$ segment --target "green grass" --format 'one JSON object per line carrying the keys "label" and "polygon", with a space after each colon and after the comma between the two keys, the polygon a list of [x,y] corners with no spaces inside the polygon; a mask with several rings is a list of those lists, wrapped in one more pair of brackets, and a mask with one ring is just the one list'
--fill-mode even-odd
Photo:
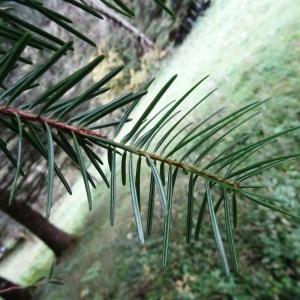
{"label": "green grass", "polygon": [[[65,282],[64,286],[49,286],[40,291],[40,299],[203,299],[300,299],[300,228],[283,217],[246,202],[239,202],[239,225],[236,235],[240,267],[240,273],[226,279],[219,265],[216,249],[208,217],[204,221],[199,242],[186,245],[184,236],[187,193],[187,179],[180,175],[175,193],[169,261],[167,269],[161,268],[162,240],[162,229],[160,215],[155,215],[153,236],[147,240],[144,247],[138,246],[128,191],[122,187],[117,192],[116,226],[112,229],[109,224],[109,192],[99,185],[95,201],[100,203],[83,233],[81,243],[60,262],[56,270]],[[218,90],[203,109],[194,114],[193,119],[200,120],[205,112],[223,105],[233,108],[255,99],[273,98],[264,106],[262,115],[244,129],[256,138],[270,134],[292,125],[300,125],[300,84],[300,4],[293,0],[266,0],[256,1],[216,0],[204,19],[200,21],[182,46],[175,50],[171,58],[164,62],[158,73],[157,79],[145,101],[151,99],[160,86],[175,73],[179,73],[179,77],[165,99],[173,100],[182,94],[194,83],[207,74],[212,76],[191,101],[195,100],[213,87],[218,86]],[[268,192],[284,200],[281,204],[299,214],[300,208],[296,198],[300,194],[299,163],[295,162],[265,175],[263,181],[268,187]],[[274,148],[281,153],[298,151],[299,135],[281,138]],[[143,207],[146,208],[148,177],[145,173],[143,183]],[[202,186],[198,187],[195,196],[196,212],[199,208]]]}
{"label": "green grass", "polygon": [[[142,247],[138,245],[136,229],[133,223],[133,215],[130,206],[130,196],[127,189],[118,190],[116,217],[115,227],[111,228],[109,224],[109,193],[101,191],[97,199],[103,203],[102,207],[94,216],[89,225],[83,233],[83,237],[79,246],[68,254],[56,269],[55,274],[62,277],[65,285],[54,287],[50,285],[39,291],[39,299],[171,299],[296,299],[300,296],[299,271],[300,262],[298,252],[300,245],[300,229],[292,224],[286,219],[270,213],[251,204],[243,203],[243,208],[239,210],[239,223],[236,237],[238,241],[237,247],[241,272],[237,275],[233,275],[227,280],[220,267],[208,216],[205,218],[199,242],[185,245],[185,222],[186,200],[187,190],[178,187],[175,191],[169,261],[166,269],[162,269],[162,221],[159,215],[159,200],[156,201],[154,224],[154,228],[152,236],[146,239],[146,244]],[[142,205],[145,219],[147,192],[147,178],[144,174]],[[195,193],[196,212],[199,210],[199,205],[203,195]],[[189,179],[181,174],[179,183],[186,185]]]}

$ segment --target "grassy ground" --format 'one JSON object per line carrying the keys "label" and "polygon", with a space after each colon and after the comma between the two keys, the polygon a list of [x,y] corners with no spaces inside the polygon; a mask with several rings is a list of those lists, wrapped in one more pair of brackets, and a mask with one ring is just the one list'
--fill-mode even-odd
{"label": "grassy ground", "polygon": [[[300,248],[300,228],[284,218],[244,202],[239,211],[240,222],[237,233],[241,272],[227,280],[219,267],[217,255],[208,219],[206,219],[200,242],[185,245],[184,236],[186,188],[178,188],[175,193],[169,265],[164,271],[160,265],[161,255],[161,219],[156,215],[153,235],[142,248],[138,246],[133,221],[128,190],[121,188],[118,194],[117,224],[112,230],[109,225],[108,200],[110,195],[99,185],[95,200],[102,204],[95,211],[83,233],[83,239],[79,246],[71,251],[58,266],[56,272],[63,278],[65,285],[53,288],[49,286],[40,291],[40,299],[219,299],[300,299],[300,260],[298,252]],[[300,90],[300,4],[292,0],[270,0],[254,1],[216,0],[206,17],[199,22],[184,44],[163,64],[157,79],[145,101],[153,97],[160,85],[175,73],[179,73],[179,77],[166,98],[175,99],[200,78],[207,74],[211,75],[211,79],[201,88],[199,96],[214,86],[218,86],[218,91],[203,110],[207,111],[224,104],[230,107],[235,107],[254,99],[274,98],[264,107],[262,116],[246,130],[257,137],[276,132],[288,126],[299,124],[300,116],[299,100]],[[272,195],[285,199],[283,204],[296,212],[300,211],[297,201],[300,189],[299,163],[295,163],[268,174],[264,181]],[[279,152],[298,151],[299,135],[282,138],[276,145]],[[144,199],[146,200],[148,175],[144,174]],[[199,110],[192,118],[198,120],[204,113]],[[201,199],[201,192],[195,195],[197,206]],[[186,185],[186,178],[181,175],[179,183]]]}

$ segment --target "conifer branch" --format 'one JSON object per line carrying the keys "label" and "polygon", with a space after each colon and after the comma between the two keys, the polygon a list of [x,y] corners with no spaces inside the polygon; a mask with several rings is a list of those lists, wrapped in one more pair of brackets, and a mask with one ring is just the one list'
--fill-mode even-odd
{"label": "conifer branch", "polygon": [[78,127],[53,119],[35,114],[18,108],[12,107],[0,106],[0,114],[12,117],[17,115],[19,116],[21,120],[35,122],[33,123],[38,123],[42,125],[46,123],[50,126],[49,127],[67,132],[71,134],[73,132],[78,135],[85,135],[94,136],[102,138],[106,138],[106,136],[96,131]]}

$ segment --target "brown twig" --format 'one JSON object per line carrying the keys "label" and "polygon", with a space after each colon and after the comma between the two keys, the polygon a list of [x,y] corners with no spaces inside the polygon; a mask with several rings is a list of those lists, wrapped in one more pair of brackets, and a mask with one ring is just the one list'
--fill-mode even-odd
{"label": "brown twig", "polygon": [[94,138],[102,140],[103,143],[106,143],[112,147],[116,147],[135,154],[140,156],[149,157],[154,160],[160,161],[195,174],[216,182],[220,183],[238,192],[240,191],[239,185],[230,181],[215,175],[207,172],[194,165],[168,158],[163,157],[155,153],[151,153],[147,151],[119,143],[107,138],[108,137],[101,134],[101,133],[94,130],[86,129],[63,123],[63,122],[46,117],[41,116],[13,107],[0,106],[0,114],[6,115],[12,117],[19,116],[21,120],[36,122],[42,125],[46,123],[51,127],[71,133],[73,132],[77,135],[84,136],[88,138]]}
{"label": "brown twig", "polygon": [[25,120],[39,123],[43,125],[43,124],[47,123],[51,128],[55,128],[58,129],[72,133],[73,132],[78,135],[89,135],[103,138],[107,138],[106,136],[94,130],[84,129],[86,128],[81,128],[71,125],[69,125],[60,121],[45,117],[41,116],[13,107],[0,106],[0,113],[4,115],[10,116],[14,116],[17,114],[20,118],[21,120]]}
{"label": "brown twig", "polygon": [[45,281],[42,281],[38,283],[30,285],[24,286],[14,286],[2,289],[0,289],[0,296],[1,294],[4,295],[2,294],[13,292],[13,291],[24,290],[31,288],[35,288],[39,286],[45,285],[46,284],[50,282],[47,280],[43,280]]}

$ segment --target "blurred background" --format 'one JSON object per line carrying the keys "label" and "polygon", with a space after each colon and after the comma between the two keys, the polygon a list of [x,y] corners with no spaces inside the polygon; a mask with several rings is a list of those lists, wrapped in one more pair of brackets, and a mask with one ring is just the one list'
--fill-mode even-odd
{"label": "blurred background", "polygon": [[[236,234],[237,247],[240,264],[240,272],[226,279],[220,266],[208,216],[204,220],[199,241],[185,244],[186,209],[188,178],[182,174],[177,182],[186,188],[178,188],[175,193],[168,265],[166,269],[161,267],[162,244],[162,221],[158,212],[154,215],[154,230],[143,247],[138,244],[132,211],[129,188],[119,185],[115,227],[111,228],[109,220],[109,189],[100,181],[94,194],[94,210],[89,213],[82,180],[78,179],[79,173],[63,154],[57,153],[61,163],[65,165],[66,174],[73,186],[73,196],[65,195],[64,189],[57,184],[55,203],[49,222],[56,227],[48,228],[63,240],[61,248],[54,249],[25,226],[20,225],[9,211],[0,207],[0,275],[22,285],[29,285],[48,273],[53,261],[57,262],[54,273],[62,279],[63,285],[48,285],[39,287],[35,293],[35,299],[154,299],[300,299],[300,226],[283,216],[247,202],[239,202],[239,222]],[[49,86],[62,76],[68,74],[88,62],[98,54],[106,54],[106,59],[93,72],[90,80],[95,81],[117,65],[125,65],[124,69],[112,82],[110,91],[90,104],[105,103],[126,90],[138,91],[153,77],[157,77],[143,101],[150,101],[164,83],[174,74],[180,75],[165,100],[176,99],[205,75],[210,75],[209,79],[191,99],[195,101],[213,87],[219,88],[212,99],[203,109],[195,112],[191,117],[191,122],[199,122],[210,109],[219,107],[236,108],[254,100],[272,99],[263,108],[262,114],[243,131],[255,138],[264,137],[300,123],[300,2],[292,0],[170,0],[165,3],[177,14],[174,20],[155,5],[154,1],[124,0],[135,10],[136,16],[130,20],[102,6],[104,20],[100,20],[57,0],[43,1],[49,7],[65,15],[71,15],[77,27],[87,34],[97,45],[96,49],[75,38],[75,52],[54,67],[42,86]],[[283,200],[277,204],[300,215],[300,166],[298,161],[275,168],[257,178],[271,195]],[[33,172],[23,182],[17,201],[44,216],[46,187],[46,165],[32,149],[26,163]],[[267,151],[284,153],[299,152],[300,136],[296,133],[279,138]],[[37,14],[25,10],[18,12],[25,18],[34,18],[36,24],[64,39],[74,39],[60,28]],[[10,167],[1,159],[1,179],[0,190],[2,199],[6,197],[5,191],[13,178],[6,175]],[[146,213],[146,203],[148,199],[149,174],[144,169],[142,179],[142,212]],[[195,193],[195,211],[199,210],[203,195],[201,186]],[[87,82],[83,81],[72,93],[78,92]],[[115,120],[120,116],[112,114],[111,121]],[[74,236],[80,236],[80,240],[74,243]],[[37,59],[43,60],[43,53]]]}

